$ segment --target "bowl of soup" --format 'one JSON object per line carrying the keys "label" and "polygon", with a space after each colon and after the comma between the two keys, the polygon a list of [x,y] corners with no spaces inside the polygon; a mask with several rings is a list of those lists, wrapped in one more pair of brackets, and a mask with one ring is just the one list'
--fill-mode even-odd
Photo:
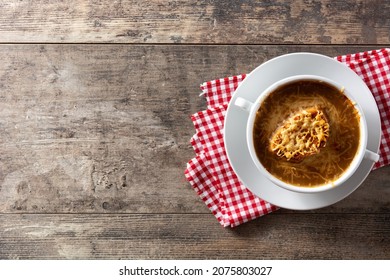
{"label": "bowl of soup", "polygon": [[339,186],[354,174],[365,157],[375,162],[379,159],[379,155],[367,149],[367,123],[362,109],[353,99],[348,90],[341,85],[327,78],[313,75],[299,75],[286,78],[275,83],[259,94],[257,100],[253,103],[241,97],[237,98],[234,104],[249,113],[246,132],[247,144],[251,157],[259,172],[279,187],[298,192],[319,192],[328,190]]}

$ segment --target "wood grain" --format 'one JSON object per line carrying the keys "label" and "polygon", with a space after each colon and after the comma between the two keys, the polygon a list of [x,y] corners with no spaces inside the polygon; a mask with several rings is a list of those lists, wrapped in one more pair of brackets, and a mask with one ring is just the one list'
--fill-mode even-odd
{"label": "wood grain", "polygon": [[[273,46],[138,46],[116,45],[0,45],[0,131],[0,213],[210,213],[185,180],[183,173],[187,162],[194,154],[189,142],[194,130],[189,115],[205,108],[204,100],[198,97],[200,83],[209,79],[247,72],[266,60],[280,54],[304,50],[333,55],[363,50],[363,47],[283,46],[277,48]],[[389,209],[390,175],[389,166],[373,172],[359,189],[351,196],[335,205],[315,212],[367,213],[372,212],[387,213]]]}
{"label": "wood grain", "polygon": [[0,215],[0,259],[20,258],[25,259],[205,259],[327,259],[390,259],[389,247],[390,214],[373,215],[356,214],[319,215],[315,214],[271,214],[234,229],[223,229],[210,215],[200,214],[124,215],[80,215],[76,214],[60,215]]}
{"label": "wood grain", "polygon": [[53,0],[25,1],[12,0],[0,3],[0,41],[12,43],[22,42],[105,43],[134,43],[215,44],[353,44],[387,44],[390,40],[390,2],[385,0],[342,0],[308,1],[302,0],[250,1],[189,1],[185,0],[171,1],[154,0],[150,1],[135,0],[131,1],[87,0],[80,1],[72,0],[57,1]]}

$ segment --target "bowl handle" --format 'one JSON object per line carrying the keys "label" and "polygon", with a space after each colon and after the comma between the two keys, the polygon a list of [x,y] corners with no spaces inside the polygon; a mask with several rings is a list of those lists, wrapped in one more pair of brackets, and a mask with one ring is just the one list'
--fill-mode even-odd
{"label": "bowl handle", "polygon": [[250,112],[251,109],[253,105],[253,103],[241,97],[239,97],[235,100],[234,105],[235,105],[241,108],[241,109],[245,111]]}
{"label": "bowl handle", "polygon": [[364,158],[370,160],[374,162],[377,162],[378,161],[380,157],[379,154],[373,152],[369,150],[366,150],[364,156]]}

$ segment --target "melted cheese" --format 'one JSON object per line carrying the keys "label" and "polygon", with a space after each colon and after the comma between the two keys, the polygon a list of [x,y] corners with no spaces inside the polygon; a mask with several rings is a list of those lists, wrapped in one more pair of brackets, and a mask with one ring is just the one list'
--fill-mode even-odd
{"label": "melted cheese", "polygon": [[270,149],[280,157],[284,157],[288,160],[293,160],[300,161],[305,157],[319,152],[320,148],[325,146],[329,133],[329,124],[322,110],[315,108],[310,108],[299,111],[289,118],[279,127],[275,131],[272,136],[270,142]]}

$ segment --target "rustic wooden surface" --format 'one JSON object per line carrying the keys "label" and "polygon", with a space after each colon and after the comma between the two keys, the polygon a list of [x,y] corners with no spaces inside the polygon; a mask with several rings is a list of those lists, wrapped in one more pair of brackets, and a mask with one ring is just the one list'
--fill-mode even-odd
{"label": "rustic wooden surface", "polygon": [[313,51],[331,56],[385,47],[390,38],[389,1],[245,1],[241,3],[214,1],[57,1],[44,0],[40,1],[8,1],[0,6],[0,259],[146,259],[194,258],[283,259],[389,259],[390,229],[390,166],[373,171],[359,189],[343,201],[322,209],[301,212],[283,209],[233,229],[222,228],[185,180],[183,173],[187,161],[194,155],[189,140],[194,131],[189,115],[205,107],[204,99],[198,97],[200,83],[207,80],[247,72],[274,56],[297,51]]}
{"label": "rustic wooden surface", "polygon": [[1,2],[0,37],[5,42],[42,42],[141,43],[190,43],[203,44],[207,43],[228,44],[287,44],[291,43],[314,44],[387,44],[390,38],[389,30],[390,24],[389,16],[390,4],[388,0],[334,0],[279,0],[257,1],[253,0],[237,1],[198,0],[194,1],[185,0],[171,1],[151,0],[147,1],[135,0],[130,1],[94,0],[47,0],[29,1],[11,0]]}

